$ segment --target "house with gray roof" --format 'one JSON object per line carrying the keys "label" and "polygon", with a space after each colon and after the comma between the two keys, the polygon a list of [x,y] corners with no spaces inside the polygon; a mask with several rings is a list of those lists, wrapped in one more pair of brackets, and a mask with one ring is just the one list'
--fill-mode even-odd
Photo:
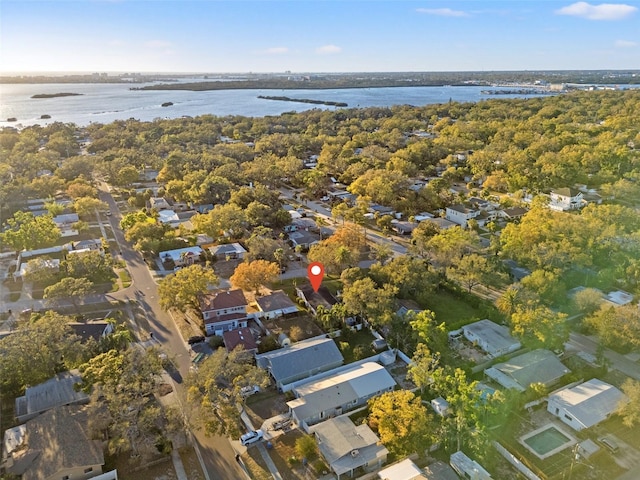
{"label": "house with gray roof", "polygon": [[105,462],[100,440],[92,440],[88,432],[88,417],[85,406],[60,406],[30,420],[25,424],[5,432],[5,447],[10,446],[5,453],[7,460],[5,467],[8,473],[21,476],[22,480],[49,480],[70,479],[85,480],[99,475]]}
{"label": "house with gray roof", "polygon": [[625,400],[626,396],[616,387],[598,379],[592,379],[581,384],[558,391],[549,396],[547,410],[572,428],[577,431],[592,427],[605,420],[616,411],[621,401]]}
{"label": "house with gray roof", "polygon": [[410,459],[408,458],[403,460],[385,468],[377,473],[379,480],[459,480],[458,476],[452,468],[447,464],[441,461],[437,461],[421,469]]}
{"label": "house with gray roof", "polygon": [[247,251],[243,246],[238,243],[232,243],[228,244],[224,244],[211,246],[208,249],[215,258],[224,260],[227,259],[243,259],[247,252]]}
{"label": "house with gray roof", "polygon": [[357,469],[361,468],[366,471],[373,471],[380,468],[386,461],[389,452],[380,442],[378,437],[368,425],[364,424],[356,426],[348,417],[338,417],[319,424],[313,430],[320,452],[336,475],[338,480],[348,477],[353,477]]}
{"label": "house with gray roof", "polygon": [[280,388],[293,382],[307,378],[319,373],[328,371],[341,365],[344,359],[333,339],[323,336],[309,339],[294,343],[289,346],[273,351],[267,352],[256,356],[257,366],[267,370],[276,383],[277,387]]}
{"label": "house with gray roof", "polygon": [[312,425],[337,416],[363,405],[370,399],[383,393],[392,391],[397,383],[384,367],[377,363],[371,361],[353,365],[345,366],[331,375],[319,375],[316,379],[294,386],[293,391],[297,398],[287,403],[292,418],[296,424],[306,430]]}
{"label": "house with gray roof", "polygon": [[521,343],[510,335],[508,328],[498,324],[487,319],[485,319],[463,326],[462,331],[466,339],[480,347],[489,357],[493,358],[513,352],[517,350],[521,347]]}
{"label": "house with gray roof", "polygon": [[540,383],[548,387],[556,383],[565,375],[570,373],[570,369],[563,365],[551,351],[542,349],[538,349],[515,357],[510,359],[505,362],[496,364],[484,371],[485,375],[506,388],[514,389],[523,392],[530,385],[534,383]]}
{"label": "house with gray roof", "polygon": [[259,312],[255,315],[260,318],[268,318],[270,319],[292,314],[298,313],[299,310],[297,306],[284,291],[278,290],[266,295],[256,298],[256,302]]}
{"label": "house with gray roof", "polygon": [[16,398],[15,403],[15,415],[18,422],[23,423],[33,418],[46,411],[59,406],[85,404],[89,402],[89,397],[85,392],[75,390],[74,385],[83,381],[78,370],[69,371],[61,373],[50,379],[40,384],[26,388],[24,396]]}

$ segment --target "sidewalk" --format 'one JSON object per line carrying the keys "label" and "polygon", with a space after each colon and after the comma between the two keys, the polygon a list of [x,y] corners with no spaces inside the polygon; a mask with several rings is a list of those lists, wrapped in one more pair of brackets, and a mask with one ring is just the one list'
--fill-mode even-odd
{"label": "sidewalk", "polygon": [[[276,466],[270,456],[265,446],[264,442],[260,442],[256,444],[256,445],[261,454],[263,459],[267,465],[272,476],[276,480],[283,480]],[[242,420],[249,430],[256,430],[243,408],[240,415]],[[268,436],[265,430],[265,439],[268,440]]]}

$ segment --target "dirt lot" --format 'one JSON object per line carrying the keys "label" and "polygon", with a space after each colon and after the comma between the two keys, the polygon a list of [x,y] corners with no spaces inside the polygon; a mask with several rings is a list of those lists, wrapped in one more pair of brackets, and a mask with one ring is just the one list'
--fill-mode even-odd
{"label": "dirt lot", "polygon": [[301,338],[291,339],[297,341],[321,335],[325,332],[317,325],[313,321],[310,316],[304,315],[300,315],[293,318],[280,318],[272,320],[263,321],[264,326],[271,332],[276,334],[285,333],[288,337],[292,327],[297,326],[302,330],[303,337]]}

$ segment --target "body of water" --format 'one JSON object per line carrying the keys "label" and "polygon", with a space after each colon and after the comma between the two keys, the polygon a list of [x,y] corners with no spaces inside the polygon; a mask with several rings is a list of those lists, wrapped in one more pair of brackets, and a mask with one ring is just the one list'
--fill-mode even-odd
{"label": "body of water", "polygon": [[[12,126],[17,127],[37,124],[44,125],[54,122],[73,123],[83,126],[92,123],[106,123],[133,118],[143,121],[151,121],[157,118],[175,118],[208,114],[219,116],[236,115],[259,117],[293,111],[299,112],[315,108],[336,109],[329,106],[259,99],[259,95],[280,95],[294,98],[341,102],[347,103],[348,107],[383,107],[406,104],[417,106],[447,102],[451,100],[461,102],[473,102],[493,98],[514,98],[531,97],[536,95],[485,95],[480,92],[488,87],[470,86],[369,88],[318,90],[261,90],[176,91],[130,90],[131,84],[1,84],[0,89],[0,126]],[[83,95],[40,99],[30,98],[35,94],[62,93],[78,93]],[[173,106],[161,107],[164,102],[172,102]],[[50,115],[51,119],[40,119],[41,115]],[[16,118],[16,122],[8,122],[7,118]]]}

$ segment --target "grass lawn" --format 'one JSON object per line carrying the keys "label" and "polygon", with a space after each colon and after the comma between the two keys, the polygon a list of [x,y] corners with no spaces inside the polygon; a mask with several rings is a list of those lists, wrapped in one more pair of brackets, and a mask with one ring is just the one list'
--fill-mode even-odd
{"label": "grass lawn", "polygon": [[[374,339],[373,335],[368,330],[364,329],[360,331],[350,333],[347,338],[339,337],[335,338],[336,343],[340,349],[343,356],[345,365],[372,355],[375,353],[371,343]],[[355,355],[354,350],[363,352],[363,355]]]}
{"label": "grass lawn", "polygon": [[448,330],[454,330],[459,328],[464,325],[476,320],[480,320],[483,318],[482,313],[479,308],[471,306],[463,300],[446,291],[439,290],[430,298],[425,307],[435,313],[437,323],[445,322]]}
{"label": "grass lawn", "polygon": [[[131,284],[131,278],[127,270],[122,269],[118,269],[120,270],[117,270],[117,274],[122,285],[122,288],[126,288],[130,286]],[[120,289],[116,285],[116,290]]]}
{"label": "grass lawn", "polygon": [[272,480],[272,476],[263,458],[258,449],[254,448],[249,448],[245,454],[241,456],[242,463],[248,472],[251,479],[256,480]]}

